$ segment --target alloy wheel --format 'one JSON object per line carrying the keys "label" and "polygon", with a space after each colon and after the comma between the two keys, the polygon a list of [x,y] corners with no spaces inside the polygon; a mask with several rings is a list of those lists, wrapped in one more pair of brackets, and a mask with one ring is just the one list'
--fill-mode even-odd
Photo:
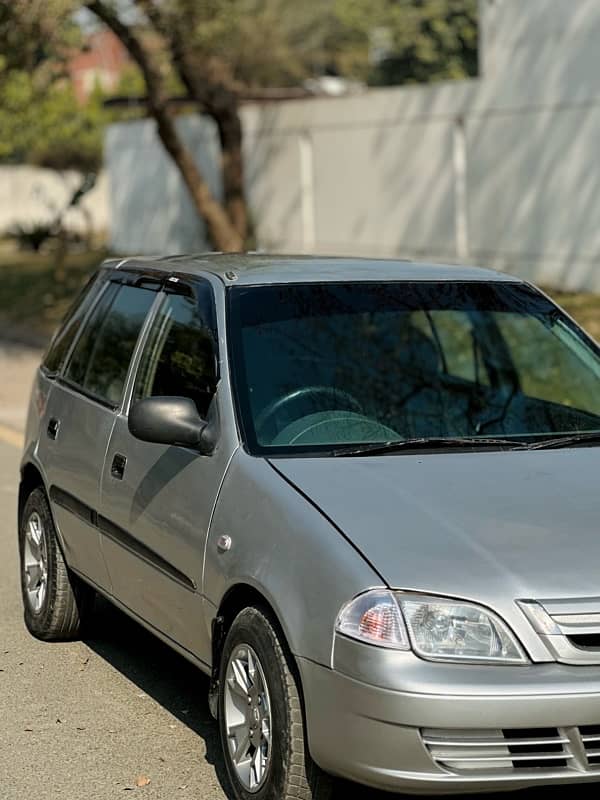
{"label": "alloy wheel", "polygon": [[263,669],[256,652],[247,643],[236,647],[230,656],[225,675],[224,698],[224,719],[229,751],[232,763],[239,779],[246,790],[253,793],[258,791],[264,783],[267,776],[271,759],[271,740],[272,720],[268,688]]}
{"label": "alloy wheel", "polygon": [[25,529],[23,568],[27,601],[35,614],[39,614],[43,607],[46,596],[48,583],[48,555],[45,530],[40,516],[37,512],[33,512],[27,521]]}

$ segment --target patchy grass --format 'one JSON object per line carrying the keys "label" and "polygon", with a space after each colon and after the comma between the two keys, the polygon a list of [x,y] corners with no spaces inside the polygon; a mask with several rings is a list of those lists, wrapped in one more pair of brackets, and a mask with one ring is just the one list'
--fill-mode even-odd
{"label": "patchy grass", "polygon": [[41,342],[49,337],[63,316],[74,297],[105,256],[102,251],[66,255],[60,262],[54,253],[43,254],[5,251],[0,254],[0,326],[18,338]]}
{"label": "patchy grass", "polygon": [[560,292],[547,290],[549,295],[575,319],[596,341],[600,342],[600,295],[591,293],[581,292]]}
{"label": "patchy grass", "polygon": [[[31,339],[47,339],[63,316],[72,300],[89,276],[107,254],[102,251],[98,251],[67,255],[62,265],[58,266],[56,255],[6,251],[0,251],[0,321],[5,329],[11,328],[17,337],[21,332]],[[548,290],[549,294],[596,339],[600,342],[600,295],[588,293],[560,292]]]}

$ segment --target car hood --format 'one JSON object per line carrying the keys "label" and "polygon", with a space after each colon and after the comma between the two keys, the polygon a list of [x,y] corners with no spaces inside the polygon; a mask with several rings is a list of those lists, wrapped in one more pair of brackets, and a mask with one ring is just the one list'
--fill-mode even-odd
{"label": "car hood", "polygon": [[374,457],[303,458],[272,460],[272,465],[326,514],[391,587],[462,597],[498,607],[510,598],[600,597],[600,447],[544,451],[521,451],[427,454],[398,454]]}

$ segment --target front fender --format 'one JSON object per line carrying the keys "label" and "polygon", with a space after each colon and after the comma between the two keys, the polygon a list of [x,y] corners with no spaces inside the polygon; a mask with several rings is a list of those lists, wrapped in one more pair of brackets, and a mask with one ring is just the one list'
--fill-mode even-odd
{"label": "front fender", "polygon": [[[213,618],[229,588],[237,584],[247,584],[262,594],[276,613],[293,655],[331,666],[334,623],[341,606],[355,595],[369,588],[382,585],[381,578],[325,516],[292,486],[264,459],[250,456],[241,449],[235,455],[224,481],[213,517],[206,546],[203,582],[203,590]],[[216,545],[222,535],[231,536],[231,548],[223,553]]]}

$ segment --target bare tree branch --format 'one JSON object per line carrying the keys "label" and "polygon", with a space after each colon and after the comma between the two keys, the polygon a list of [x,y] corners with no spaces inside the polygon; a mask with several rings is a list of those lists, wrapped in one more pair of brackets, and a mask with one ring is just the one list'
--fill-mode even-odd
{"label": "bare tree branch", "polygon": [[[274,103],[283,101],[312,98],[318,95],[306,89],[298,87],[271,88],[241,89],[237,90],[238,99],[241,105],[248,103]],[[128,106],[146,108],[149,104],[147,96],[115,95],[104,100],[104,105],[108,107]],[[177,107],[194,105],[202,113],[208,113],[207,108],[194,97],[189,94],[170,95],[167,102],[171,106]]]}

